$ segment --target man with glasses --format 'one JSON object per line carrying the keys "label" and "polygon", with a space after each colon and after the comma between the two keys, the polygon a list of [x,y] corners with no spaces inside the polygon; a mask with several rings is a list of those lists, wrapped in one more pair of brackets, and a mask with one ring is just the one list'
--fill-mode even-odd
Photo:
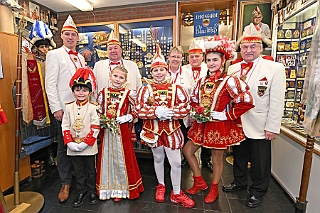
{"label": "man with glasses", "polygon": [[[183,57],[183,50],[181,46],[174,46],[170,49],[168,58],[169,60],[168,71],[168,75],[171,79],[171,83],[178,85],[180,85],[190,94],[192,88],[194,84],[194,81],[191,69],[187,69],[185,66],[181,66]],[[189,116],[187,116],[183,119],[179,120],[181,126],[180,128],[184,136],[184,143],[185,145],[188,140],[188,138],[187,133],[191,125]],[[185,165],[187,163],[186,158],[184,158],[181,163]]]}
{"label": "man with glasses", "polygon": [[[259,7],[257,5],[252,12],[252,22],[255,27],[257,31],[268,38],[271,38],[270,29],[268,25],[264,23],[262,23],[263,16],[261,11]],[[247,30],[250,25],[249,25],[245,27],[244,32]]]}
{"label": "man with glasses", "polygon": [[252,185],[249,186],[249,195],[246,202],[247,206],[253,208],[260,205],[262,197],[267,193],[271,175],[271,142],[280,131],[281,121],[283,110],[286,79],[284,65],[280,63],[265,59],[261,55],[263,48],[263,44],[271,44],[270,40],[258,32],[252,23],[245,33],[238,41],[236,48],[240,48],[240,52],[243,59],[240,63],[233,64],[228,68],[228,73],[237,75],[248,84],[251,93],[255,100],[255,107],[241,116],[242,125],[246,140],[233,147],[234,162],[233,167],[234,180],[231,184],[223,186],[223,191],[228,192],[232,192],[243,189],[247,189],[248,182],[247,177],[247,171],[248,159],[251,163],[251,175]]}
{"label": "man with glasses", "polygon": [[[201,78],[207,75],[207,71],[208,71],[207,65],[203,62],[203,49],[200,45],[199,41],[193,41],[190,46],[189,49],[189,55],[188,57],[189,63],[188,65],[184,65],[183,68],[188,68],[186,69],[192,70],[192,76],[195,84],[200,78]],[[201,157],[202,167],[208,169],[211,173],[213,170],[211,160],[211,149],[206,148],[202,146],[201,147]],[[185,158],[182,161],[181,165],[185,165],[187,162]]]}

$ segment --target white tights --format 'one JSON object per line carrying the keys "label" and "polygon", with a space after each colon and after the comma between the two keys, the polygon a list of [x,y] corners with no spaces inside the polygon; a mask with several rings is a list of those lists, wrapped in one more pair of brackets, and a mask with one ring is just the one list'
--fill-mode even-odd
{"label": "white tights", "polygon": [[180,149],[177,149],[173,150],[169,148],[162,146],[159,147],[151,149],[153,153],[154,161],[154,166],[158,182],[164,185],[164,165],[165,155],[167,155],[168,160],[171,167],[171,171],[170,173],[173,190],[174,194],[180,194],[181,174],[181,158]]}

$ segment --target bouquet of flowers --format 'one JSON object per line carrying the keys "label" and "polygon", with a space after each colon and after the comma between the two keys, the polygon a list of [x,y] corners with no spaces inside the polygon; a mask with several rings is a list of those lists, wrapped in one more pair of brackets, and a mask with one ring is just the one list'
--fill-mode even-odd
{"label": "bouquet of flowers", "polygon": [[198,122],[199,123],[207,122],[208,121],[212,121],[212,119],[210,115],[210,107],[199,106],[197,107],[192,109],[192,111],[190,113],[191,118]]}
{"label": "bouquet of flowers", "polygon": [[103,128],[109,128],[114,134],[118,134],[120,131],[119,126],[116,121],[116,120],[112,114],[111,113],[107,113],[105,114],[100,114],[100,126]]}

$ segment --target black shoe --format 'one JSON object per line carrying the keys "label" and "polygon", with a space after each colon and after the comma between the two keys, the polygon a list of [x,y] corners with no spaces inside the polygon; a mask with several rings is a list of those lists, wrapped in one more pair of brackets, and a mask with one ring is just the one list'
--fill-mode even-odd
{"label": "black shoe", "polygon": [[50,155],[47,161],[47,165],[50,167],[56,166],[55,165],[54,157],[51,155]]}
{"label": "black shoe", "polygon": [[88,192],[80,192],[76,198],[74,200],[72,206],[74,207],[78,207],[82,204],[85,197],[87,193]]}
{"label": "black shoe", "polygon": [[93,205],[97,203],[98,201],[98,197],[96,193],[95,192],[91,192],[89,196],[89,204]]}
{"label": "black shoe", "polygon": [[224,185],[222,188],[223,191],[228,192],[233,192],[238,190],[247,189],[247,186],[239,186],[234,183],[232,183],[228,185]]}
{"label": "black shoe", "polygon": [[213,172],[213,167],[210,161],[208,162],[202,162],[202,168],[206,168],[208,171]]}
{"label": "black shoe", "polygon": [[246,205],[247,206],[251,208],[253,208],[258,207],[261,203],[261,198],[257,196],[253,195],[251,196],[250,196],[247,198]]}
{"label": "black shoe", "polygon": [[181,162],[181,166],[183,166],[187,164],[188,163],[186,158],[184,158]]}

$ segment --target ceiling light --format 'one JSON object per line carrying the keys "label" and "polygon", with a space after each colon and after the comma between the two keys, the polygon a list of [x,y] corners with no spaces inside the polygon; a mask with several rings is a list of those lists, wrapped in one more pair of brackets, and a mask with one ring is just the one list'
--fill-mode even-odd
{"label": "ceiling light", "polygon": [[93,9],[93,4],[87,0],[66,0],[67,2],[77,8],[82,11],[92,11]]}

